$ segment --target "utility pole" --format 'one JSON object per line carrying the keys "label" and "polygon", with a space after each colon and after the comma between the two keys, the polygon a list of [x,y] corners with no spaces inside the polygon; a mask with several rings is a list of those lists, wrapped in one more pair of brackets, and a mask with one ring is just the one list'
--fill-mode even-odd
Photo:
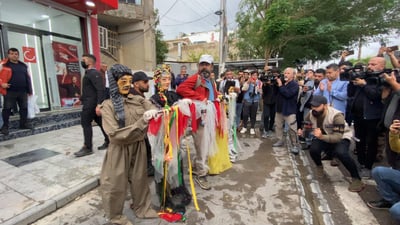
{"label": "utility pole", "polygon": [[222,8],[218,11],[214,13],[220,16],[220,25],[219,44],[219,66],[218,77],[221,75],[224,70],[228,47],[227,32],[226,13],[226,0],[221,0],[220,3],[220,8]]}

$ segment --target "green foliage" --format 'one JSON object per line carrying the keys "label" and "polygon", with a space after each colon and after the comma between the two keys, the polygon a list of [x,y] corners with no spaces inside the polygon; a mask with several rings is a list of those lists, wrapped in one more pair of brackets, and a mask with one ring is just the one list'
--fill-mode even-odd
{"label": "green foliage", "polygon": [[245,59],[256,58],[263,58],[267,59],[277,54],[285,59],[284,65],[292,65],[293,59],[324,60],[330,59],[331,52],[350,46],[354,46],[358,41],[363,41],[367,38],[379,36],[393,30],[397,31],[400,20],[400,0],[383,0],[378,2],[374,0],[254,0],[242,0],[239,12],[236,17],[239,27],[237,34],[239,38],[237,45],[240,57]]}
{"label": "green foliage", "polygon": [[[164,61],[168,52],[168,46],[166,42],[164,41],[163,40],[163,34],[161,30],[155,29],[155,36],[156,54],[156,64],[162,64]],[[157,9],[154,11],[154,15],[156,19],[154,26],[155,28],[158,26],[159,22],[158,14],[158,10]]]}

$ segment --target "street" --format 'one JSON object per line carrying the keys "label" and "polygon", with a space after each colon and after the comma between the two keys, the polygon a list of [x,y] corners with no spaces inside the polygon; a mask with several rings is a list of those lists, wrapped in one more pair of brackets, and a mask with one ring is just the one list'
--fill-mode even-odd
{"label": "street", "polygon": [[[242,136],[241,141],[242,149],[239,155],[239,159],[230,170],[216,176],[209,176],[209,181],[212,186],[211,191],[205,191],[196,186],[196,190],[200,209],[198,213],[191,203],[187,209],[185,223],[192,225],[201,224],[249,225],[276,224],[294,225],[305,224],[394,224],[389,218],[389,213],[381,211],[377,214],[373,214],[358,193],[352,193],[347,190],[348,178],[336,167],[331,167],[328,162],[324,162],[325,168],[325,174],[321,177],[316,177],[313,166],[307,155],[307,151],[302,151],[300,155],[296,156],[291,155],[285,147],[272,148],[273,139],[263,139],[252,136]],[[96,188],[62,208],[32,224],[35,225],[83,224],[98,225],[106,224],[101,204],[101,199]],[[129,207],[129,195],[123,212],[136,224],[169,224],[165,221],[160,219],[136,219]],[[365,181],[369,184],[365,192],[371,194],[363,197],[370,200],[375,186],[374,181]],[[153,204],[158,206],[158,201],[154,193],[154,183],[150,177],[149,182],[153,195]]]}

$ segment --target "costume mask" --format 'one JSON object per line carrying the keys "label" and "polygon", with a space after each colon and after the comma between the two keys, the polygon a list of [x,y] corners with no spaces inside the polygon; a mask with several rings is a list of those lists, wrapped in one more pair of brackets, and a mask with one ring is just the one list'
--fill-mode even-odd
{"label": "costume mask", "polygon": [[157,91],[163,91],[168,90],[171,83],[171,74],[167,68],[168,67],[164,65],[160,68],[158,68],[154,71],[154,75],[153,78]]}
{"label": "costume mask", "polygon": [[203,69],[203,71],[202,69],[200,73],[201,75],[202,76],[206,79],[210,77],[211,74],[210,73],[207,69]]}
{"label": "costume mask", "polygon": [[123,76],[119,78],[117,82],[118,88],[120,94],[125,96],[129,94],[129,92],[132,82],[133,77],[130,75],[123,75]]}

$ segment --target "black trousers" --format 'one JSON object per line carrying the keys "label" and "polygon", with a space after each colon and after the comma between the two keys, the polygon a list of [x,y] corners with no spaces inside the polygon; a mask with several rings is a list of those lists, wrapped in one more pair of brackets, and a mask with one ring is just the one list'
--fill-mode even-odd
{"label": "black trousers", "polygon": [[263,117],[264,129],[265,131],[269,131],[273,129],[273,127],[275,119],[275,104],[264,104],[263,107]]}
{"label": "black trousers", "polygon": [[249,117],[250,117],[251,128],[254,128],[255,126],[256,118],[258,107],[259,102],[247,102],[245,99],[243,102],[243,127],[247,129],[247,125]]}
{"label": "black trousers", "polygon": [[378,123],[379,119],[370,120],[366,120],[362,118],[358,117],[353,117],[354,123],[355,137],[361,141],[356,142],[357,156],[358,162],[363,165],[368,169],[372,169],[373,164],[376,158],[377,153],[378,141],[379,132],[377,128]]}
{"label": "black trousers", "polygon": [[333,152],[334,155],[342,162],[346,169],[350,172],[351,176],[351,177],[360,179],[360,178],[357,167],[354,161],[351,157],[349,153],[349,149],[350,141],[346,139],[342,139],[339,143],[328,143],[323,141],[316,138],[313,138],[310,150],[310,155],[313,160],[317,166],[321,166],[322,165],[321,156],[321,152],[324,151],[328,152],[329,151]]}
{"label": "black trousers", "polygon": [[8,91],[6,95],[4,97],[4,104],[2,112],[3,122],[4,122],[3,126],[8,128],[9,126],[9,118],[11,114],[11,111],[17,103],[19,108],[20,120],[20,126],[22,126],[26,125],[27,119],[27,104],[28,94],[24,92],[16,92]]}
{"label": "black trousers", "polygon": [[92,123],[93,120],[97,123],[101,130],[104,136],[104,139],[105,143],[109,143],[109,139],[102,126],[102,122],[101,117],[97,116],[95,112],[95,108],[83,108],[82,112],[81,113],[81,125],[83,129],[84,139],[84,144],[87,148],[92,149],[92,140],[93,136]]}

